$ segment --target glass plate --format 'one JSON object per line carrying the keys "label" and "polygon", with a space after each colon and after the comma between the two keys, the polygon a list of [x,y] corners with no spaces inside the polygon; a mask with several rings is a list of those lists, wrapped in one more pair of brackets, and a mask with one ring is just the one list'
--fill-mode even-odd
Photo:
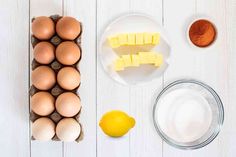
{"label": "glass plate", "polygon": [[[224,120],[224,110],[222,102],[220,98],[216,92],[209,86],[201,82],[194,80],[179,80],[170,84],[163,89],[159,94],[156,99],[156,101],[153,108],[153,120],[156,130],[162,139],[167,143],[177,148],[184,149],[197,149],[205,146],[214,140],[220,131],[221,128]],[[158,110],[159,100],[164,96],[170,92],[179,89],[189,89],[194,90],[202,95],[208,103],[212,113],[212,118],[209,129],[208,130],[202,137],[194,141],[183,143],[185,142],[178,142],[173,139],[172,139],[165,134],[161,129],[160,125],[158,123],[158,116],[157,114]]]}

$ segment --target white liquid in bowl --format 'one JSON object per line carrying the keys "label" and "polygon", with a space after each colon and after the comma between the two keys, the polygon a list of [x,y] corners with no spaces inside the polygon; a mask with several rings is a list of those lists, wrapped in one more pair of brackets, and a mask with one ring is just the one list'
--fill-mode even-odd
{"label": "white liquid in bowl", "polygon": [[208,130],[211,124],[212,120],[212,111],[208,102],[200,93],[195,90],[189,89],[176,89],[163,96],[158,102],[157,119],[160,129],[163,132],[170,138],[178,142],[185,143],[194,141],[202,137]]}

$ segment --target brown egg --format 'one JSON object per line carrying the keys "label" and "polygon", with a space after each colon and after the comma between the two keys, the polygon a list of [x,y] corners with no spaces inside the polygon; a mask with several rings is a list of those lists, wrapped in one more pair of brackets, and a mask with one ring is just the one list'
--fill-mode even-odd
{"label": "brown egg", "polygon": [[75,19],[76,18],[65,16],[67,17],[63,17],[57,22],[56,27],[56,31],[58,35],[62,38],[66,40],[73,40],[80,34],[81,30],[80,22]]}
{"label": "brown egg", "polygon": [[51,38],[55,32],[55,25],[52,19],[48,17],[44,16],[39,16],[41,17],[36,17],[33,22],[32,25],[32,32],[35,37],[41,40],[46,40]]}
{"label": "brown egg", "polygon": [[56,109],[58,112],[60,114],[65,117],[72,117],[74,116],[80,111],[81,107],[81,102],[78,96],[71,92],[66,92],[58,96],[58,98],[56,100]]}
{"label": "brown egg", "polygon": [[79,86],[80,82],[80,74],[75,68],[71,67],[65,67],[63,68],[58,72],[57,77],[58,84],[64,89],[68,90],[72,90]]}
{"label": "brown egg", "polygon": [[80,135],[81,131],[81,127],[80,125],[75,119],[71,118],[65,118],[61,120],[60,120],[56,127],[56,134],[58,138],[62,141],[68,142],[75,141]]}
{"label": "brown egg", "polygon": [[37,140],[43,141],[47,141],[51,139],[52,139],[55,134],[55,125],[53,121],[48,118],[42,117],[44,118],[40,118],[33,122],[32,127],[32,136]]}
{"label": "brown egg", "polygon": [[47,64],[51,63],[54,59],[55,57],[54,53],[55,49],[53,45],[51,43],[47,42],[41,42],[37,44],[34,48],[34,57],[36,61],[42,64]]}
{"label": "brown egg", "polygon": [[50,67],[46,66],[41,66],[37,67],[34,71],[33,69],[32,76],[32,84],[37,88],[41,90],[47,90],[53,87],[56,82],[56,77],[55,73]]}
{"label": "brown egg", "polygon": [[41,116],[46,116],[50,114],[54,111],[55,107],[54,106],[55,99],[54,98],[50,93],[46,92],[39,92],[35,94],[34,94],[31,99],[31,107],[32,111]]}
{"label": "brown egg", "polygon": [[72,65],[76,63],[80,58],[81,54],[80,53],[80,49],[74,42],[68,41],[64,41],[66,42],[63,42],[57,47],[56,52],[56,57],[59,62],[65,65]]}

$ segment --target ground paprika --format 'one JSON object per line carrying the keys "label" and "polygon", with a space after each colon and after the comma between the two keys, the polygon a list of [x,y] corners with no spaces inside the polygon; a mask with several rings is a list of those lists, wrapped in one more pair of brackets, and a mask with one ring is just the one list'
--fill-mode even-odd
{"label": "ground paprika", "polygon": [[196,21],[190,26],[189,33],[189,37],[192,43],[197,46],[200,47],[206,47],[212,44],[214,41],[216,37],[216,30],[213,24],[209,21],[204,19],[201,19]]}

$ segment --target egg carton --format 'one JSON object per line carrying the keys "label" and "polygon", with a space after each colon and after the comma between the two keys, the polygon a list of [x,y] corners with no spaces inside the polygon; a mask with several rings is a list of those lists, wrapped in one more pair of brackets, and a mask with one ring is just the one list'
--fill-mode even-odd
{"label": "egg carton", "polygon": [[[56,75],[61,68],[66,67],[74,67],[80,74],[79,67],[79,63],[81,60],[82,56],[81,41],[81,37],[82,31],[83,31],[81,22],[80,21],[81,27],[81,32],[76,39],[73,40],[77,45],[80,49],[81,55],[80,59],[74,64],[69,66],[61,64],[56,58],[49,64],[45,65],[51,67],[54,71]],[[55,46],[55,49],[61,42],[65,41],[69,41],[63,39],[58,36],[56,32],[55,33],[49,40],[41,40],[32,35],[31,38],[31,44],[33,48],[41,41],[45,41],[49,42]],[[47,117],[50,118],[56,125],[61,119],[65,118],[63,116],[59,114],[56,110],[54,112],[47,116],[42,116],[38,115],[31,110],[30,113],[30,120],[33,122],[39,118],[43,117]],[[56,99],[61,94],[68,91],[72,92],[78,96],[80,98],[77,92],[81,84],[75,89],[73,90],[66,90],[60,87],[60,86],[56,81],[56,84],[51,89],[47,90],[46,91],[52,94],[52,96]],[[80,116],[82,108],[81,106],[80,112],[73,117],[70,118],[73,118],[80,124],[81,128],[81,132],[79,136],[75,141],[78,142],[82,140],[84,135],[82,124],[80,122]],[[31,85],[29,92],[30,99],[34,94],[43,90],[38,90],[35,86]],[[35,59],[33,59],[31,65],[31,69],[32,71],[38,67],[39,66],[44,65],[46,64],[42,64],[38,63]],[[60,18],[63,16],[55,15],[50,16],[50,17],[54,22],[55,25]],[[60,141],[60,140],[56,135],[51,139],[54,141]],[[35,140],[33,136],[30,139]],[[32,22],[33,22],[35,18],[32,18]]]}
{"label": "egg carton", "polygon": [[[50,118],[56,125],[61,119],[65,118],[62,116],[56,111],[56,110],[54,112],[47,116],[43,116],[46,117]],[[80,119],[81,109],[80,112],[76,115],[73,117],[70,118],[74,118],[79,124],[81,128],[81,131],[79,137],[74,141],[78,142],[82,140],[84,136],[83,128],[79,120]],[[30,120],[33,122],[39,118],[43,117],[41,116],[40,116],[35,113],[31,111],[30,114]],[[56,133],[52,139],[54,141],[59,141],[61,140],[57,137]],[[33,140],[35,140],[33,136],[30,138]]]}

